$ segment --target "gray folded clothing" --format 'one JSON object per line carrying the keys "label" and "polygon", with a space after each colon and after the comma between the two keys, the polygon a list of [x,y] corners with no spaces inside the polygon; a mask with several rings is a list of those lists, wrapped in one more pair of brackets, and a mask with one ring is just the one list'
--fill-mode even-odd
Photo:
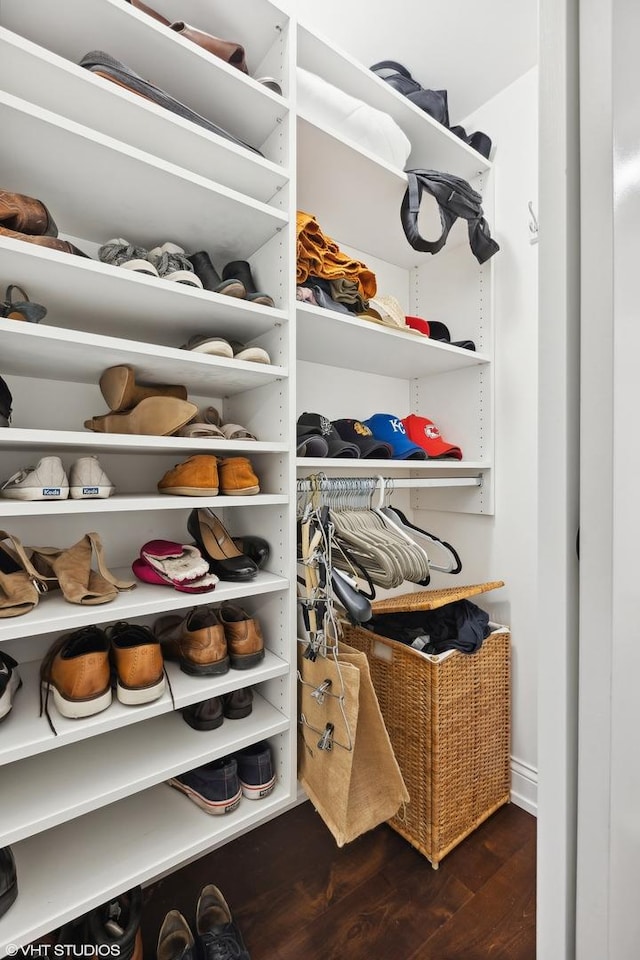
{"label": "gray folded clothing", "polygon": [[356,281],[345,278],[338,278],[340,279],[330,280],[329,284],[333,300],[350,306],[354,312],[360,313],[369,308],[369,302],[360,291]]}
{"label": "gray folded clothing", "polygon": [[262,156],[261,152],[200,115],[161,89],[147,81],[126,65],[100,50],[94,50],[86,54],[80,62],[80,66],[133,92],[148,99],[162,107],[218,135],[250,150]]}

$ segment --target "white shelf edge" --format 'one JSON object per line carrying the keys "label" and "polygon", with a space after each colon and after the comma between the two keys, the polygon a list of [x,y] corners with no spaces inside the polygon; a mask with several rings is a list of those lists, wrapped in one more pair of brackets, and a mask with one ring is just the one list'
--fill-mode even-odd
{"label": "white shelf edge", "polygon": [[181,438],[173,436],[163,437],[121,434],[107,434],[87,432],[9,427],[0,430],[0,448],[17,449],[38,446],[111,451],[124,450],[134,450],[138,452],[177,452],[181,451],[194,453],[223,452],[230,454],[237,453],[286,453],[289,449],[286,444],[261,441],[249,441]]}
{"label": "white shelf edge", "polygon": [[253,580],[240,583],[220,581],[213,590],[199,594],[179,592],[169,587],[145,584],[137,581],[129,567],[112,570],[116,577],[137,583],[133,590],[121,592],[112,602],[96,605],[79,605],[66,602],[59,593],[44,596],[34,610],[21,616],[0,619],[0,643],[6,640],[72,630],[88,625],[106,623],[181,610],[199,605],[222,603],[226,600],[251,597],[288,590],[290,585],[286,578],[261,570]]}
{"label": "white shelf edge", "polygon": [[27,517],[31,516],[46,517],[138,511],[188,510],[208,507],[217,508],[276,505],[285,505],[290,501],[286,495],[274,494],[260,494],[249,496],[231,496],[220,494],[216,496],[181,496],[144,493],[140,494],[116,494],[107,499],[94,499],[74,500],[70,498],[62,501],[15,501],[0,497],[0,518]]}
{"label": "white shelf edge", "polygon": [[483,461],[432,460],[428,461],[413,460],[375,459],[313,458],[303,458],[297,457],[296,462],[297,471],[303,471],[308,468],[325,470],[327,469],[354,470],[361,474],[369,471],[372,475],[391,470],[403,470],[424,473],[430,472],[460,474],[469,471],[483,472],[491,469],[491,464]]}

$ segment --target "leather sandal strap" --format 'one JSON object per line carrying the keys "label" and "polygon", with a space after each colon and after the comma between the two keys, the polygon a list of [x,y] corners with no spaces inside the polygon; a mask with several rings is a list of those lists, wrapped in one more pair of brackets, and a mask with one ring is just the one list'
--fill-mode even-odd
{"label": "leather sandal strap", "polygon": [[15,284],[11,284],[6,288],[6,292],[5,294],[8,305],[13,305],[13,290],[17,291],[21,294],[23,299],[22,302],[29,303],[29,298],[27,294],[24,289],[19,286]]}
{"label": "leather sandal strap", "polygon": [[46,590],[46,584],[51,581],[55,582],[56,577],[47,577],[36,570],[28,556],[24,547],[19,539],[5,531],[0,531],[0,541],[9,540],[22,565],[24,570],[31,579],[39,584],[38,590]]}

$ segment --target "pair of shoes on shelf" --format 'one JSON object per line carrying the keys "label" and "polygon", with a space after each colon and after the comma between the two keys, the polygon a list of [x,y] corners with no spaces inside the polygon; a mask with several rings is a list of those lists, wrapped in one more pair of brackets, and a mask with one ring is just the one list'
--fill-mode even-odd
{"label": "pair of shoes on shelf", "polygon": [[112,413],[93,417],[85,422],[84,427],[95,432],[143,435],[168,436],[174,434],[198,413],[198,407],[187,400],[187,389],[182,385],[141,385],[137,383],[134,368],[128,365],[117,365],[104,371],[99,382],[102,394]]}
{"label": "pair of shoes on shelf", "polygon": [[[24,547],[18,538],[4,531],[0,531],[0,618],[12,617],[26,614],[36,607],[42,594],[57,588],[61,590],[66,601],[77,604],[94,605],[114,601],[119,591],[132,589],[136,584],[116,578],[106,565],[101,539],[97,533],[87,533],[75,544],[68,548],[46,547]],[[92,568],[94,553],[98,570]]]}
{"label": "pair of shoes on shelf", "polygon": [[217,611],[210,607],[196,607],[185,617],[170,615],[162,617],[154,624],[154,632],[162,644],[167,659],[178,660],[182,671],[190,675],[200,676],[221,675],[232,669],[242,670],[254,667],[264,659],[264,641],[259,621],[234,604],[225,602]]}
{"label": "pair of shoes on shelf", "polygon": [[158,484],[159,493],[183,496],[214,496],[221,495],[236,496],[255,495],[260,492],[259,481],[248,458],[236,457],[219,459],[210,455],[196,455],[176,465],[166,472]]}
{"label": "pair of shoes on shelf", "polygon": [[193,419],[179,431],[178,435],[185,437],[212,438],[223,440],[245,440],[256,441],[257,437],[240,424],[232,423],[223,424],[221,415],[216,408],[211,405],[199,411]]}
{"label": "pair of shoes on shelf", "polygon": [[168,242],[149,250],[141,246],[135,245],[123,238],[117,238],[109,241],[99,248],[98,257],[104,263],[174,282],[190,285],[201,289],[202,285],[185,253],[184,249],[175,244]]}
{"label": "pair of shoes on shelf", "polygon": [[9,191],[0,190],[0,236],[32,243],[58,251],[88,257],[70,242],[58,239],[58,228],[48,209],[40,200],[24,195]]}
{"label": "pair of shoes on shelf", "polygon": [[221,726],[225,718],[231,720],[244,719],[252,713],[253,692],[251,687],[245,687],[220,696],[212,697],[182,709],[183,720],[195,730],[206,731],[216,729]]}
{"label": "pair of shoes on shelf", "polygon": [[156,955],[157,960],[196,960],[196,958],[209,958],[209,960],[250,960],[250,956],[244,943],[240,930],[234,921],[228,905],[220,890],[214,884],[207,884],[200,892],[196,909],[195,936],[183,914],[174,909],[166,914],[159,933]]}
{"label": "pair of shoes on shelf", "polygon": [[[0,302],[0,317],[4,318],[33,323],[38,323],[46,316],[47,310],[43,305],[31,301],[23,288],[15,284],[11,284],[7,286],[5,294],[5,300]],[[22,296],[22,300],[14,299],[14,292],[16,291]]]}
{"label": "pair of shoes on shelf", "polygon": [[101,712],[109,707],[112,701],[112,668],[116,679],[116,697],[124,705],[138,705],[154,701],[163,695],[165,690],[164,662],[160,642],[147,627],[119,621],[105,631],[94,625],[82,628],[59,637],[50,647],[41,664],[41,704],[40,715],[45,714],[54,733],[48,709],[49,697],[53,697],[54,705],[61,716],[72,719],[86,718]]}
{"label": "pair of shoes on shelf", "polygon": [[181,345],[181,349],[213,356],[217,356],[249,362],[254,362],[266,364],[270,364],[271,360],[267,351],[260,347],[254,346],[248,346],[237,341],[229,341],[220,337],[205,335],[193,335],[185,344]]}
{"label": "pair of shoes on shelf", "polygon": [[144,544],[141,548],[139,557],[133,561],[132,570],[136,577],[142,582],[155,585],[164,585],[172,587],[179,592],[198,594],[213,590],[220,579],[213,573],[209,573],[209,564],[196,547],[162,539],[155,539]]}
{"label": "pair of shoes on shelf", "polygon": [[222,277],[218,273],[207,251],[199,251],[188,257],[205,290],[237,298],[246,299],[251,302],[267,306],[274,307],[274,301],[272,297],[265,293],[258,290],[254,281],[249,261],[240,260],[232,261],[226,264],[222,271]]}
{"label": "pair of shoes on shelf", "polygon": [[276,783],[271,748],[268,742],[262,741],[236,753],[178,775],[167,781],[172,786],[182,792],[207,813],[213,815],[220,815],[232,812],[239,804],[243,795],[250,800],[264,799],[272,793]]}
{"label": "pair of shoes on shelf", "polygon": [[7,499],[26,501],[77,499],[103,499],[111,496],[115,488],[103,469],[97,456],[80,457],[72,465],[68,476],[59,456],[40,458],[36,466],[23,468],[15,473],[0,486],[0,497]]}

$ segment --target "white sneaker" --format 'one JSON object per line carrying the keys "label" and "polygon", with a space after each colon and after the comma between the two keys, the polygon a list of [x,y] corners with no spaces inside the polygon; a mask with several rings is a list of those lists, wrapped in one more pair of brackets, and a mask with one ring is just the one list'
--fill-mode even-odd
{"label": "white sneaker", "polygon": [[115,487],[107,476],[100,463],[97,456],[88,456],[77,459],[71,467],[70,476],[70,496],[74,499],[89,499],[108,498],[114,493]]}
{"label": "white sneaker", "polygon": [[3,498],[26,501],[49,500],[60,500],[67,499],[69,495],[69,481],[61,461],[59,457],[43,457],[35,467],[30,467],[20,470],[1,485],[0,494]]}

